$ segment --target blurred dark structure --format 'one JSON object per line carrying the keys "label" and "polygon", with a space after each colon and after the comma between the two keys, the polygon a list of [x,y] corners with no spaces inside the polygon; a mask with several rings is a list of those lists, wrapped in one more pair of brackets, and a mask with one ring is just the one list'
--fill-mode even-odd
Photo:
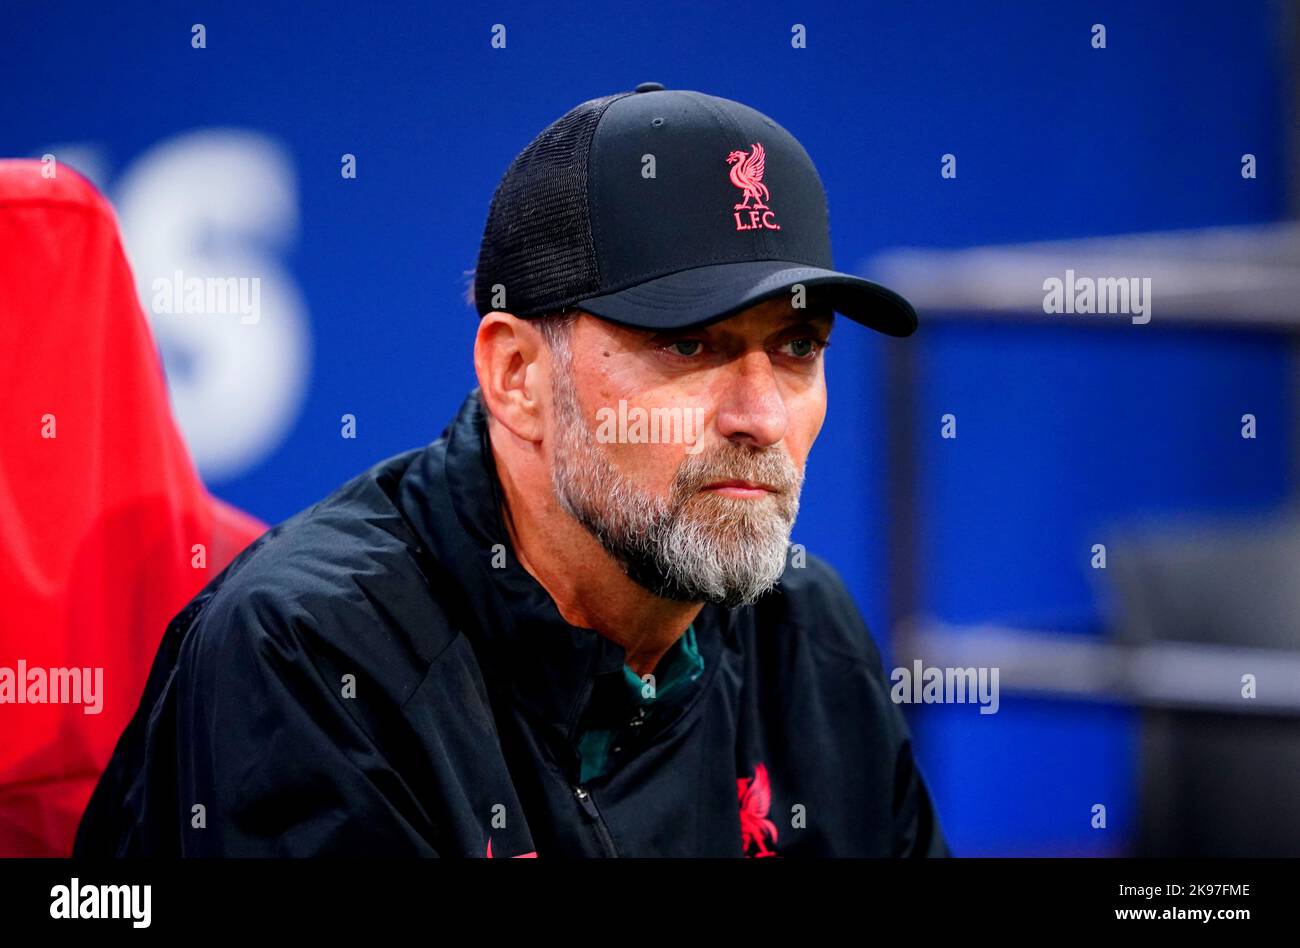
{"label": "blurred dark structure", "polygon": [[[1117,631],[1124,641],[1137,646],[1170,645],[1164,665],[1155,672],[1183,691],[1183,702],[1166,706],[1152,702],[1143,715],[1141,746],[1141,812],[1137,854],[1153,856],[1295,856],[1300,853],[1300,520],[1293,516],[1280,522],[1208,528],[1191,536],[1157,535],[1131,542],[1128,554],[1109,567],[1122,604]],[[1255,698],[1243,697],[1243,676],[1253,676]]]}
{"label": "blurred dark structure", "polygon": [[[1300,495],[1295,486],[1300,449],[1300,107],[1297,4],[1270,6],[1285,72],[1281,129],[1287,197],[1275,220],[940,250],[904,247],[876,256],[867,271],[916,302],[931,340],[890,355],[891,604],[895,663],[1001,669],[1002,720],[954,716],[952,709],[913,709],[912,717],[939,799],[980,800],[955,815],[975,842],[965,854],[1076,854],[1154,856],[1300,856]],[[1069,272],[1085,278],[1150,278],[1155,317],[1145,324],[1124,316],[1046,314],[1043,281]],[[1059,813],[1076,810],[1081,827],[1095,803],[1105,803],[1118,834],[1058,830]],[[941,415],[950,411],[981,443],[974,449],[933,443]],[[1239,433],[1248,412],[1262,428],[1253,439]],[[1089,561],[1096,541],[1105,545],[1105,567]],[[1025,849],[1006,840],[1024,824]],[[1031,760],[1016,753],[1032,741],[1040,748]],[[1040,843],[1055,836],[1061,846],[1045,853]],[[1113,779],[1091,779],[1111,767]]]}

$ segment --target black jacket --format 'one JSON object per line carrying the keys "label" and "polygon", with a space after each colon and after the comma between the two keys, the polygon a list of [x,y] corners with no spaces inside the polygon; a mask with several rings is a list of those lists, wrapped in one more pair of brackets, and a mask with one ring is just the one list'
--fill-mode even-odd
{"label": "black jacket", "polygon": [[611,771],[580,786],[576,734],[593,692],[623,672],[624,649],[601,634],[567,625],[542,587],[517,563],[506,534],[481,401],[475,391],[437,442],[386,460],[265,534],[208,585],[168,626],[138,708],[93,795],[78,831],[74,855],[226,856],[352,854],[498,856],[882,856],[949,855],[924,783],[913,761],[908,732],[870,635],[836,573],[812,556],[801,569],[790,562],[778,587],[752,607],[704,607],[694,625],[705,672],[683,698],[626,729],[626,751]]}

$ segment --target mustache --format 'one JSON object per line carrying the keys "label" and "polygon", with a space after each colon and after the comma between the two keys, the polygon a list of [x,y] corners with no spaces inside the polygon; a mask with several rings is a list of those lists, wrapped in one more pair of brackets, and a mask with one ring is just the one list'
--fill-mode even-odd
{"label": "mustache", "polygon": [[691,497],[709,484],[724,480],[741,480],[766,486],[778,494],[797,494],[802,486],[803,474],[779,447],[756,448],[729,442],[725,442],[707,453],[687,455],[678,469],[671,488],[671,497],[683,499]]}

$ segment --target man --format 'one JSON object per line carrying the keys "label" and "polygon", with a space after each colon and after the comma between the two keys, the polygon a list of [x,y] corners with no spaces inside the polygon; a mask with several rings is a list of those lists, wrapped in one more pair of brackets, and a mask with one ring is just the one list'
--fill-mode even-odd
{"label": "man", "polygon": [[834,310],[897,337],[916,328],[912,307],[887,289],[832,270],[824,189],[807,154],[782,127],[742,104],[645,82],[634,91],[584,102],[547,128],[511,163],[490,208],[475,278],[477,387],[437,442],[384,461],[258,541],[175,618],[165,636],[143,701],[89,807],[78,835],[77,853],[223,855],[408,854],[455,856],[944,856],[948,852],[875,647],[841,580],[819,559],[787,553],[807,455],[826,415],[823,353]]}

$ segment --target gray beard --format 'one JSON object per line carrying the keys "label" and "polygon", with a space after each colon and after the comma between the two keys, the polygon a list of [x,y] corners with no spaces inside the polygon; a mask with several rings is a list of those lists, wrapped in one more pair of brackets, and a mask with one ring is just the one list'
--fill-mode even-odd
{"label": "gray beard", "polygon": [[[630,578],[657,596],[678,601],[715,603],[728,607],[752,603],[774,586],[784,571],[791,529],[796,518],[803,475],[778,447],[756,448],[727,441],[709,453],[685,454],[665,500],[651,494],[620,473],[585,423],[566,366],[556,365],[553,385],[557,439],[553,454],[552,481],[560,505],[593,535]],[[760,500],[741,500],[700,492],[706,484],[733,477],[775,486],[778,492]]]}

